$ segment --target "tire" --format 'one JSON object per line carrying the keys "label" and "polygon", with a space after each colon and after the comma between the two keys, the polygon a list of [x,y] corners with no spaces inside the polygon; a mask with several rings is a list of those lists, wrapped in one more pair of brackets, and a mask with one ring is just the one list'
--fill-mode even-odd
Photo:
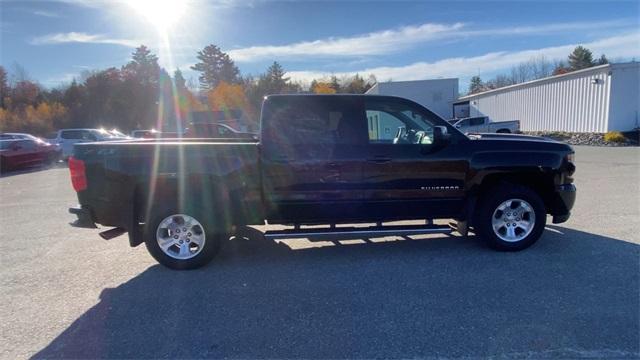
{"label": "tire", "polygon": [[489,191],[480,202],[474,223],[477,234],[481,236],[490,248],[501,251],[519,251],[527,248],[536,242],[541,236],[546,224],[546,212],[544,204],[539,195],[529,188],[522,186],[506,183],[502,183]]}
{"label": "tire", "polygon": [[[172,269],[181,270],[196,269],[209,263],[219,251],[221,243],[228,238],[228,233],[218,231],[212,222],[200,212],[187,210],[183,211],[166,209],[153,215],[145,228],[144,235],[145,245],[151,256],[161,264]],[[180,226],[179,217],[183,220]]]}

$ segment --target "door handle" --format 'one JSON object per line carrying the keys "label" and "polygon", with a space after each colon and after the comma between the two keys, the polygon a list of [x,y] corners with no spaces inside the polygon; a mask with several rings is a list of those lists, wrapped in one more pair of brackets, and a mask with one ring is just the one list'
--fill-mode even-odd
{"label": "door handle", "polygon": [[377,163],[386,163],[391,161],[391,158],[382,156],[378,156],[370,159],[367,159],[368,162]]}
{"label": "door handle", "polygon": [[289,158],[287,157],[280,157],[272,159],[273,162],[276,163],[281,164],[285,164],[289,163]]}

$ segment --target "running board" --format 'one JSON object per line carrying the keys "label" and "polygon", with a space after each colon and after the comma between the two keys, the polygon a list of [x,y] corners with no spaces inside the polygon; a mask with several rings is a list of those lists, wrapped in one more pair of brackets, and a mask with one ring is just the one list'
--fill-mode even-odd
{"label": "running board", "polygon": [[447,234],[453,231],[450,226],[441,226],[410,225],[406,226],[383,226],[361,227],[339,227],[302,229],[298,228],[279,231],[268,231],[264,233],[264,237],[271,240],[297,238],[329,239],[343,237],[349,237],[364,238],[390,236],[405,236],[429,234],[440,233]]}
{"label": "running board", "polygon": [[122,235],[127,232],[124,228],[121,228],[117,227],[99,233],[99,236],[103,238],[105,240],[109,240],[119,236]]}

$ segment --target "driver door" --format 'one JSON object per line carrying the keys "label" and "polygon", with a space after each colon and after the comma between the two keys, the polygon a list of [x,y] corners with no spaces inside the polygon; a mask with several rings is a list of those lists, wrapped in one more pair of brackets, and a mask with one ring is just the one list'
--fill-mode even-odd
{"label": "driver door", "polygon": [[369,135],[366,161],[363,166],[363,181],[365,188],[363,195],[365,207],[372,217],[386,220],[391,218],[402,219],[414,218],[419,219],[457,215],[462,204],[464,179],[467,167],[467,161],[459,161],[451,143],[440,148],[433,143],[433,127],[444,122],[437,116],[419,105],[404,99],[381,97],[372,97],[365,100],[365,109],[368,123]]}

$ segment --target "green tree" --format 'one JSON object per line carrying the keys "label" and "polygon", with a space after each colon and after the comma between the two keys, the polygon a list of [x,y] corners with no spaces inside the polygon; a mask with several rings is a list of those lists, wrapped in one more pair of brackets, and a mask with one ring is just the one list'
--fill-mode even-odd
{"label": "green tree", "polygon": [[5,108],[5,99],[9,97],[10,93],[10,88],[8,85],[8,80],[7,73],[4,67],[0,65],[0,107]]}
{"label": "green tree", "polygon": [[588,68],[594,65],[592,52],[586,48],[578,45],[568,57],[569,68],[573,71]]}
{"label": "green tree", "polygon": [[335,91],[335,93],[341,93],[343,90],[341,85],[338,79],[334,74],[330,79],[330,85]]}
{"label": "green tree", "polygon": [[180,69],[176,69],[174,72],[173,80],[176,88],[178,91],[183,91],[187,89],[186,82],[186,80],[183,75]]}
{"label": "green tree", "polygon": [[212,44],[207,46],[201,51],[199,51],[197,57],[200,62],[196,63],[191,69],[200,72],[199,80],[201,89],[206,91],[214,89],[220,81],[233,84],[237,84],[241,82],[239,70],[235,65],[232,59],[215,45]]}
{"label": "green tree", "polygon": [[358,74],[355,74],[354,76],[347,80],[342,89],[346,93],[359,94],[363,94],[367,92],[375,83],[375,77],[371,76],[366,80]]}
{"label": "green tree", "polygon": [[608,64],[609,62],[605,55],[606,54],[602,54],[600,58],[597,61],[597,65],[601,65]]}
{"label": "green tree", "polygon": [[134,78],[143,85],[150,85],[154,86],[157,85],[160,72],[160,67],[158,63],[158,57],[152,53],[145,45],[140,45],[132,54],[132,59],[123,69],[126,75]]}
{"label": "green tree", "polygon": [[478,76],[474,76],[470,79],[469,90],[469,94],[472,94],[477,93],[483,91],[484,87],[484,85],[480,77]]}

